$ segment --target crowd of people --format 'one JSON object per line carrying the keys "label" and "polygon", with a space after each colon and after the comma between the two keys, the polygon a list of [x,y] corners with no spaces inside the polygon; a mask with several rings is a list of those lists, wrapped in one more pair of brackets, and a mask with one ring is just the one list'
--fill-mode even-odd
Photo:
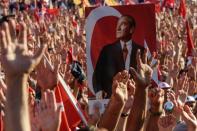
{"label": "crowd of people", "polygon": [[[83,79],[76,78],[71,69],[73,63],[81,68],[79,69],[87,75],[86,54],[85,23],[84,8],[88,2],[84,0],[79,3],[71,0],[54,0],[47,2],[43,0],[34,0],[28,1],[22,0],[18,2],[13,0],[0,0],[0,35],[0,60],[1,64],[0,95],[1,118],[0,125],[1,131],[5,130],[10,131],[68,131],[80,130],[111,131],[146,131],[197,131],[197,106],[196,102],[197,98],[197,51],[196,47],[197,41],[197,2],[180,0],[175,2],[173,7],[165,5],[156,14],[156,25],[157,51],[152,53],[152,58],[148,57],[148,48],[142,52],[138,51],[136,55],[137,66],[137,70],[132,68],[128,71],[124,70],[120,72],[113,78],[112,89],[112,94],[106,109],[102,115],[98,109],[92,116],[88,115],[88,97],[89,93],[87,81]],[[61,105],[57,104],[57,89],[59,85],[58,75],[61,75],[76,99],[84,113],[88,123],[79,122],[73,126],[69,121],[75,119],[67,113],[66,123],[62,115],[68,105]],[[153,83],[152,77],[154,68],[158,70],[159,82],[158,84]],[[102,1],[91,1],[87,4],[94,6],[100,6],[107,5]],[[186,4],[186,11],[184,16],[183,10],[180,14],[180,5],[182,2]],[[157,60],[156,64],[152,64],[153,59]]]}

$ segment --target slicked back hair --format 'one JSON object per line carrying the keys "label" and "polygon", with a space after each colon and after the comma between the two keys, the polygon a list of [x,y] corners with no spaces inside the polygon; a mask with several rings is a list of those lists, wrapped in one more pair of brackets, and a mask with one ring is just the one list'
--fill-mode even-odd
{"label": "slicked back hair", "polygon": [[134,27],[135,29],[136,25],[136,22],[134,18],[132,16],[128,15],[124,15],[120,17],[123,18],[127,18],[128,21],[130,25],[130,27]]}

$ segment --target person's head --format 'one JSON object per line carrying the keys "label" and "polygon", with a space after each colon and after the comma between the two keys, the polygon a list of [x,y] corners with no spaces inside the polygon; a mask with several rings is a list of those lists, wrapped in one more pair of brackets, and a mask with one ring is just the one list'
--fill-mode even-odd
{"label": "person's head", "polygon": [[124,15],[120,17],[117,24],[116,31],[116,38],[120,40],[127,41],[131,39],[131,35],[133,34],[136,24],[135,20],[132,16]]}
{"label": "person's head", "polygon": [[168,83],[164,82],[160,82],[158,85],[158,87],[162,89],[164,92],[164,102],[168,101],[167,100],[167,93],[171,91],[171,87]]}
{"label": "person's head", "polygon": [[185,105],[189,106],[192,110],[194,110],[196,103],[195,98],[192,96],[187,96],[185,103]]}
{"label": "person's head", "polygon": [[182,69],[184,69],[185,65],[185,61],[183,57],[180,57],[179,63],[179,67]]}

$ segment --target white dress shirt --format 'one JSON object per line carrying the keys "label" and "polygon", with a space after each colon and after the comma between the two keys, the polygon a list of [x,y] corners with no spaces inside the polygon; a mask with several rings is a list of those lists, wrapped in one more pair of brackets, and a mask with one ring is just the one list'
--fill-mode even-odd
{"label": "white dress shirt", "polygon": [[[127,42],[126,43],[127,48],[128,52],[125,64],[125,68],[128,72],[129,71],[130,65],[130,57],[132,49],[132,40],[130,40]],[[123,51],[124,45],[124,43],[126,42],[124,42],[120,40],[121,46]]]}

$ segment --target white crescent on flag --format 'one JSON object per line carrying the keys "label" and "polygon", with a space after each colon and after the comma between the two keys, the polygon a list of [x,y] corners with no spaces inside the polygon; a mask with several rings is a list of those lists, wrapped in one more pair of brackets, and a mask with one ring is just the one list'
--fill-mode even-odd
{"label": "white crescent on flag", "polygon": [[107,6],[103,6],[101,7],[95,8],[95,9],[91,11],[91,12],[88,16],[86,20],[85,30],[86,30],[87,47],[86,49],[87,57],[87,65],[88,71],[87,69],[88,85],[90,90],[94,95],[95,93],[93,89],[92,80],[93,71],[94,71],[91,58],[91,42],[94,28],[98,20],[104,17],[110,16],[114,16],[120,18],[122,16],[120,12],[114,8],[112,7]]}

